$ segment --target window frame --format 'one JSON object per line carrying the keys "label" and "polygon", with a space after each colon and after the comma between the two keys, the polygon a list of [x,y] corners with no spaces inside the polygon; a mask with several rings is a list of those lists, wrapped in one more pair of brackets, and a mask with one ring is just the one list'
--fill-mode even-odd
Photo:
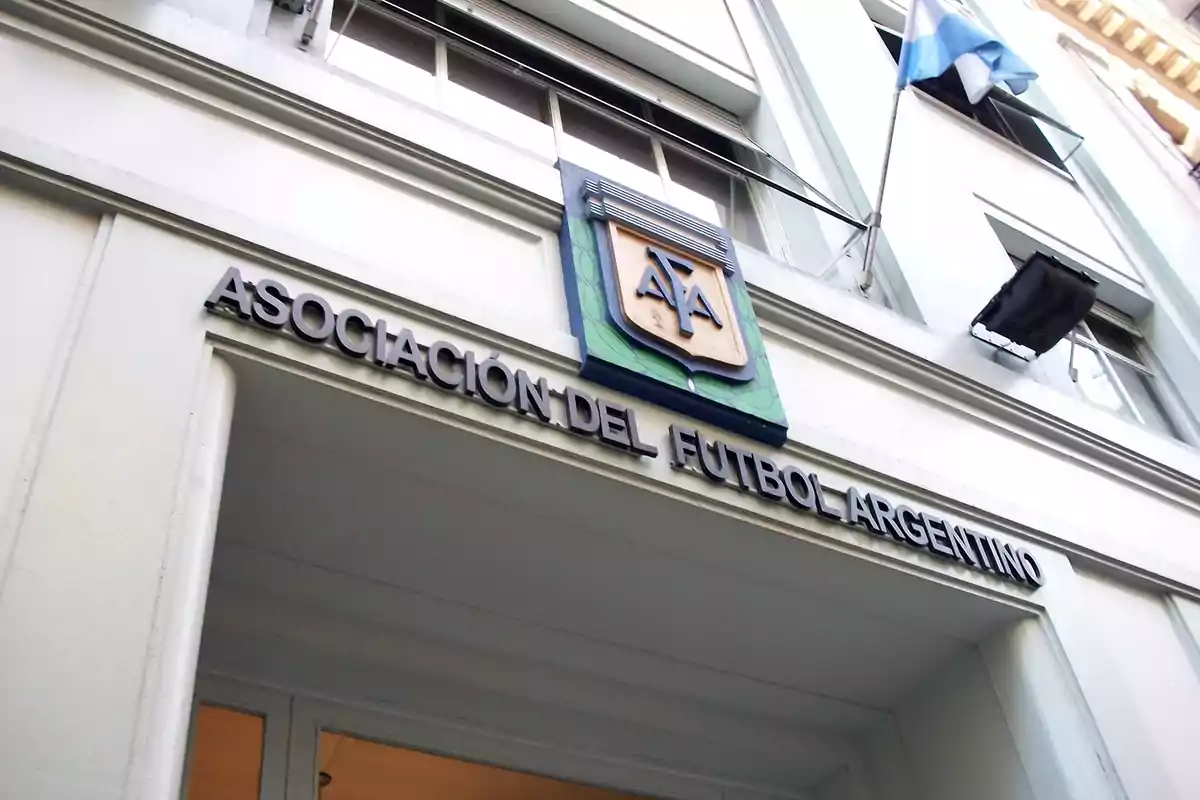
{"label": "window frame", "polygon": [[[1080,323],[1046,354],[1057,353],[1064,359],[1069,385],[1059,377],[1063,373],[1047,370],[1046,376],[1053,386],[1064,393],[1070,391],[1088,405],[1136,423],[1149,432],[1186,444],[1195,444],[1198,440],[1196,425],[1190,412],[1163,371],[1153,351],[1146,342],[1145,334],[1128,314],[1097,299]],[[1070,350],[1075,347],[1082,347],[1094,353],[1108,381],[1124,409],[1114,409],[1090,399],[1080,386],[1073,356]],[[1119,373],[1113,366],[1114,361],[1150,379],[1146,391],[1157,404],[1169,430],[1163,431],[1156,426],[1148,423]],[[1105,345],[1087,324],[1091,318],[1120,330],[1129,336],[1139,360],[1135,360]],[[1009,251],[1006,244],[1006,254],[1016,269],[1020,269],[1029,259]],[[1064,355],[1058,348],[1065,341],[1069,351]],[[997,222],[993,217],[989,222],[994,228]],[[1083,337],[1077,332],[1081,326],[1084,332]]]}
{"label": "window frame", "polygon": [[[748,150],[751,158],[760,150],[744,147],[741,138],[729,138],[717,125],[703,124],[668,107],[655,105],[640,95],[600,75],[597,80],[606,82],[613,93],[627,96],[631,108],[636,107],[642,124],[638,125],[577,96],[571,96],[567,100],[647,139],[659,184],[655,197],[669,204],[673,185],[685,191],[693,191],[683,184],[671,180],[664,150],[665,146],[675,147],[686,156],[723,175],[732,190],[732,181],[740,180],[745,182],[760,246],[752,241],[735,239],[742,246],[761,251],[790,263],[785,243],[776,240],[772,233],[777,227],[767,216],[774,213],[774,206],[765,195],[766,190],[759,180],[749,180],[745,173],[752,170],[739,162],[738,147]],[[343,0],[354,3],[348,11],[340,28],[331,27],[325,59],[336,50],[338,40],[356,17],[360,6],[370,9],[370,17],[431,35],[434,40],[436,101],[440,111],[447,105],[449,74],[449,49],[455,48],[466,57],[480,62],[486,67],[503,73],[513,68],[487,50],[457,40],[436,27],[447,27],[446,13],[448,6],[439,0],[434,0],[434,20],[418,16],[411,19],[395,11],[357,0]],[[563,95],[557,85],[525,72],[514,77],[536,86],[546,93],[556,158],[562,158],[565,134],[560,103]],[[715,153],[664,127],[654,117],[660,108],[716,137],[729,149],[730,157]],[[529,149],[506,137],[484,130],[485,134],[509,146],[517,147],[538,158],[545,158],[547,153]],[[387,86],[330,63],[330,66],[385,91],[392,91]],[[497,26],[496,34],[528,47],[538,47]],[[734,230],[731,217],[726,226],[732,238]],[[736,170],[718,160],[723,158],[741,169]],[[549,51],[546,58],[559,59],[557,55]],[[481,19],[478,24],[491,25],[487,19]],[[461,14],[452,4],[450,12]],[[503,101],[488,98],[503,105]]]}
{"label": "window frame", "polygon": [[[1086,316],[1075,329],[1069,333],[1067,338],[1073,346],[1087,349],[1095,353],[1109,382],[1120,399],[1125,411],[1140,425],[1147,426],[1146,421],[1110,361],[1115,359],[1155,379],[1155,373],[1146,367],[1110,349],[1100,342],[1087,324]],[[1072,375],[1073,381],[1077,384],[1077,379]]]}
{"label": "window frame", "polygon": [[[753,202],[760,230],[769,247],[779,247],[774,255],[787,260],[785,243],[774,243],[770,234],[776,228],[761,217],[775,206],[760,196],[769,188],[860,231],[866,231],[866,223],[858,219],[744,135],[731,138],[711,119],[699,123],[695,116],[674,111],[657,96],[654,105],[682,121],[709,132],[768,161],[804,187],[800,190],[793,189],[736,160],[711,151],[682,135],[649,119],[647,115],[631,112],[586,91],[555,75],[541,72],[510,55],[473,40],[468,36],[420,14],[391,4],[393,0],[350,0],[372,6],[382,15],[399,23],[419,28],[431,34],[441,34],[470,49],[474,54],[497,58],[505,67],[523,72],[521,77],[535,82],[587,106],[594,111],[650,135],[657,135],[680,146],[693,155],[752,184],[752,194],[760,195]],[[484,20],[479,24],[519,46],[530,49],[562,66],[580,73],[588,72],[539,44],[512,33],[491,21]],[[592,73],[586,83],[596,83],[619,94],[637,99],[644,108],[647,103],[644,92],[631,91],[602,74]],[[435,0],[435,17],[443,19],[446,7],[465,18],[476,18],[475,14],[463,14],[455,4],[447,5],[448,0]],[[336,47],[338,31],[330,30],[334,39],[329,44],[327,52]],[[584,43],[578,43],[583,53],[591,54],[594,49]],[[663,84],[676,94],[685,95],[685,91]],[[695,98],[696,103],[707,105],[705,101]]]}
{"label": "window frame", "polygon": [[652,102],[747,149],[754,150],[758,147],[745,132],[738,115],[578,38],[517,8],[496,0],[438,0],[439,4],[471,16],[505,34],[556,59],[566,61],[599,80],[641,100]]}
{"label": "window frame", "polygon": [[293,697],[286,795],[262,800],[317,800],[316,782],[319,735],[325,729],[376,742],[499,768],[539,775],[585,786],[594,786],[643,797],[693,797],[701,784],[683,775],[659,772],[652,767],[626,763],[548,743],[531,742],[496,731],[473,726],[469,722],[407,713],[397,708],[381,708],[298,694]]}
{"label": "window frame", "polygon": [[[200,704],[210,704],[266,718],[259,800],[319,800],[316,789],[318,736],[322,729],[337,731],[362,739],[499,768],[539,775],[585,786],[595,786],[647,798],[689,798],[713,793],[711,781],[645,764],[623,761],[549,741],[510,736],[501,730],[476,726],[462,718],[428,714],[389,704],[378,705],[338,699],[295,687],[275,688],[235,676],[203,670],[198,675],[192,700],[192,717]],[[190,731],[183,772],[190,760],[193,725]],[[185,800],[186,777],[184,773],[177,798]]]}

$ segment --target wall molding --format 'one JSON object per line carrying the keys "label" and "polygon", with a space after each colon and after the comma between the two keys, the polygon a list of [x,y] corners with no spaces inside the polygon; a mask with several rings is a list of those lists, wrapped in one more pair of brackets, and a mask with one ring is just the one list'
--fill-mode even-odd
{"label": "wall molding", "polygon": [[202,223],[193,219],[48,169],[5,152],[0,152],[0,180],[22,189],[55,198],[68,204],[101,213],[126,216],[226,252],[233,256],[257,262],[332,291],[359,298],[432,326],[440,327],[469,338],[485,338],[533,362],[556,368],[578,369],[578,355],[567,348],[552,350],[386,291],[349,277],[342,273],[295,257],[257,242]]}
{"label": "wall molding", "polygon": [[37,480],[46,442],[63,390],[83,324],[84,317],[114,225],[114,216],[108,213],[96,214],[96,226],[91,246],[78,278],[55,350],[55,355],[39,393],[38,410],[21,444],[21,453],[12,485],[2,487],[0,511],[0,596],[4,591],[18,544],[30,498]]}

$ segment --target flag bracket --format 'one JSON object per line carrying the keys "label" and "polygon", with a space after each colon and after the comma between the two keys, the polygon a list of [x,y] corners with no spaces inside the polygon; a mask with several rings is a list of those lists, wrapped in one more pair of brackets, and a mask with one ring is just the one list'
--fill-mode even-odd
{"label": "flag bracket", "polygon": [[870,288],[873,282],[873,266],[882,219],[881,214],[889,169],[898,115],[900,101],[905,85],[898,84],[894,90],[885,146],[884,157],[877,194],[877,198],[872,211],[866,220],[866,231],[867,243],[862,272],[859,279],[859,290],[865,294]]}

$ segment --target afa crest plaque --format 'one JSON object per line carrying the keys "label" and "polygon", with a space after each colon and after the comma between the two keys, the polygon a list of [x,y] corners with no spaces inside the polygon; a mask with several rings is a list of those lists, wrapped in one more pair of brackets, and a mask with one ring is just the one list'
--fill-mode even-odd
{"label": "afa crest plaque", "polygon": [[580,342],[583,377],[777,446],[786,439],[786,421],[728,231],[568,163],[560,162],[565,196],[565,214],[561,237],[565,280],[573,330]]}

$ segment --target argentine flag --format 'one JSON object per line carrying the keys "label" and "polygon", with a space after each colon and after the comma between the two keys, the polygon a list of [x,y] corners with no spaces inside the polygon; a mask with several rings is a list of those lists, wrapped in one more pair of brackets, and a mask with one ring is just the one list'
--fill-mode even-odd
{"label": "argentine flag", "polygon": [[942,75],[952,64],[956,65],[971,104],[977,104],[994,84],[1005,83],[1014,94],[1021,94],[1038,75],[996,36],[981,25],[959,0],[910,0],[898,70],[897,87],[902,88],[913,82]]}

